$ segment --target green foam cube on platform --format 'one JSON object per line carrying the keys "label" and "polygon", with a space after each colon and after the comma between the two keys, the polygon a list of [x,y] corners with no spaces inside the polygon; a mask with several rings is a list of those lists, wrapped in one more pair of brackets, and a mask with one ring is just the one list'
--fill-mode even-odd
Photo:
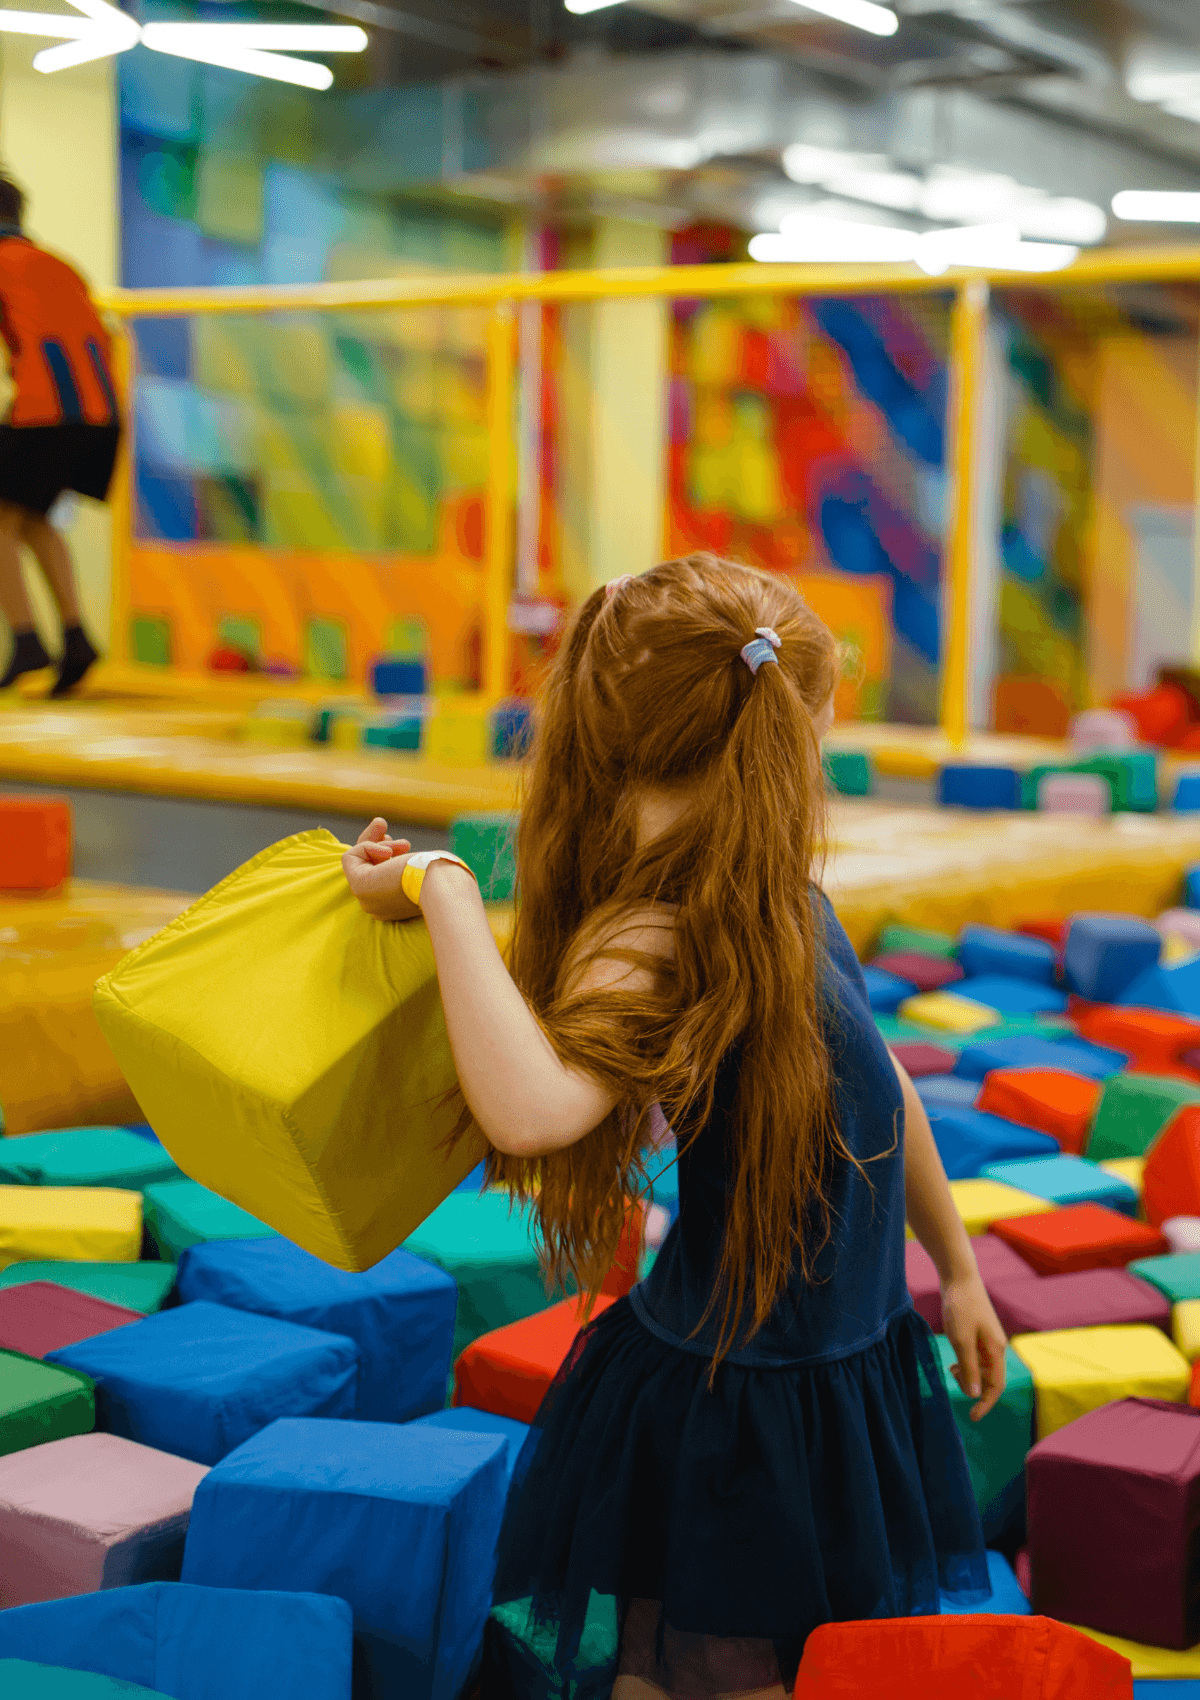
{"label": "green foam cube on platform", "polygon": [[122,1307],[150,1314],[162,1308],[174,1287],[176,1275],[175,1263],[147,1261],[126,1264],[97,1262],[41,1260],[12,1264],[0,1273],[0,1289],[36,1281],[48,1281]]}
{"label": "green foam cube on platform", "polygon": [[1091,1161],[1143,1156],[1181,1105],[1200,1102],[1200,1085],[1172,1077],[1125,1073],[1118,1073],[1105,1082],[1086,1152]]}
{"label": "green foam cube on platform", "polygon": [[1021,799],[1023,808],[1036,809],[1040,779],[1057,773],[1092,774],[1102,777],[1109,783],[1112,811],[1117,812],[1155,812],[1158,804],[1158,775],[1157,758],[1153,751],[1101,752],[1074,762],[1040,764],[1031,768],[1021,778]]}
{"label": "green foam cube on platform", "polygon": [[823,766],[829,786],[839,794],[854,796],[870,795],[873,783],[872,765],[869,757],[865,752],[828,750],[823,753]]}
{"label": "green foam cube on platform", "polygon": [[95,1425],[94,1383],[84,1374],[6,1350],[0,1350],[0,1456],[69,1436],[91,1432]]}
{"label": "green foam cube on platform", "polygon": [[140,664],[165,667],[171,665],[173,653],[170,622],[166,618],[157,616],[134,615],[130,623],[130,646],[133,660]]}
{"label": "green foam cube on platform", "polygon": [[304,632],[304,672],[311,677],[339,681],[347,679],[349,670],[346,632],[340,622],[315,616],[307,621]]}
{"label": "green foam cube on platform", "polygon": [[255,247],[263,240],[263,163],[252,156],[242,156],[217,148],[202,150],[198,158],[195,183],[196,223],[206,236]]}
{"label": "green foam cube on platform", "polygon": [[1179,1253],[1138,1260],[1127,1266],[1128,1272],[1152,1285],[1162,1292],[1172,1305],[1200,1298],[1200,1253]]}
{"label": "green foam cube on platform", "polygon": [[191,1179],[180,1179],[149,1186],[144,1193],[144,1218],[146,1229],[164,1261],[175,1263],[184,1250],[192,1245],[219,1240],[275,1237],[274,1231],[244,1210]]}
{"label": "green foam cube on platform", "polygon": [[137,1191],[156,1182],[182,1178],[176,1166],[163,1147],[122,1127],[85,1127],[9,1137],[0,1144],[0,1184],[114,1188]]}
{"label": "green foam cube on platform", "polygon": [[162,1690],[153,1690],[123,1679],[86,1671],[15,1659],[0,1659],[0,1693],[4,1700],[170,1700]]}
{"label": "green foam cube on platform", "polygon": [[364,731],[362,740],[365,745],[394,750],[414,752],[421,748],[422,720],[416,717],[401,721],[367,726]]}
{"label": "green foam cube on platform", "polygon": [[497,1190],[479,1194],[469,1191],[452,1193],[404,1243],[404,1249],[444,1270],[456,1280],[458,1297],[453,1348],[454,1359],[478,1336],[539,1311],[553,1302],[545,1287],[528,1213],[510,1206],[508,1193]]}
{"label": "green foam cube on platform", "polygon": [[957,1360],[952,1344],[945,1335],[937,1335],[932,1341],[965,1451],[972,1488],[982,1514],[999,1506],[1015,1482],[1023,1482],[1025,1457],[1033,1443],[1035,1397],[1032,1373],[1010,1346],[1006,1348],[1006,1388],[996,1406],[978,1424],[971,1421],[969,1412],[975,1402],[961,1390],[950,1369]]}
{"label": "green foam cube on platform", "polygon": [[450,823],[450,849],[468,865],[476,878],[485,901],[510,902],[515,890],[516,868],[515,852],[518,818],[517,814],[502,812],[462,814]]}
{"label": "green foam cube on platform", "polygon": [[957,942],[952,936],[937,931],[913,927],[898,923],[891,923],[882,928],[876,944],[876,954],[899,952],[916,952],[950,960],[955,959],[957,952]]}

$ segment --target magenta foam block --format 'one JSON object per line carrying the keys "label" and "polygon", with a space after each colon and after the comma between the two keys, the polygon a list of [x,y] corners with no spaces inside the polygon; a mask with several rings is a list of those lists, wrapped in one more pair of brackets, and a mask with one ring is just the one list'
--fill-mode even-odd
{"label": "magenta foam block", "polygon": [[936,1045],[919,1041],[898,1043],[890,1047],[892,1052],[912,1079],[952,1074],[957,1058],[957,1053]]}
{"label": "magenta foam block", "polygon": [[1008,1335],[1107,1325],[1150,1324],[1170,1333],[1172,1308],[1164,1296],[1148,1283],[1118,1269],[1098,1269],[1045,1277],[1013,1278],[995,1284],[988,1290],[999,1321]]}
{"label": "magenta foam block", "polygon": [[906,1240],[906,1283],[915,1308],[935,1334],[942,1332],[942,1309],[941,1288],[935,1265],[929,1255],[916,1239]]}
{"label": "magenta foam block", "polygon": [[206,1468],[111,1434],[91,1433],[45,1443],[0,1458],[0,1609],[134,1584],[179,1578],[193,1496]]}
{"label": "magenta foam block", "polygon": [[51,1282],[41,1280],[0,1289],[0,1348],[20,1352],[27,1356],[41,1358],[47,1354],[132,1322],[141,1322],[143,1313],[109,1303],[86,1293]]}
{"label": "magenta foam block", "polygon": [[1200,1641],[1200,1592],[1194,1585],[1200,1523],[1200,1409],[1164,1401],[1127,1398],[1094,1409],[1034,1444],[1026,1463],[1028,1536],[1034,1612],[1152,1646],[1183,1650]]}

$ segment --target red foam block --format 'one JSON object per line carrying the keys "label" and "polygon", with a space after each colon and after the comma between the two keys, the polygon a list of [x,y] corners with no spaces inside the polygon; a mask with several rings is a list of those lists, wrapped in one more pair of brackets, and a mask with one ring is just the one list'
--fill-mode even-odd
{"label": "red foam block", "polygon": [[1047,1276],[1097,1268],[1121,1268],[1136,1259],[1168,1254],[1170,1248],[1164,1237],[1152,1226],[1132,1220],[1102,1205],[1088,1202],[1054,1210],[1041,1215],[1006,1219],[992,1223],[990,1231],[1014,1249],[1038,1274]]}
{"label": "red foam block", "polygon": [[944,1700],[1133,1700],[1132,1676],[1129,1661],[1074,1629],[1044,1617],[1023,1617],[997,1614],[902,1618],[825,1624],[808,1637],[795,1685],[794,1700]]}
{"label": "red foam block", "polygon": [[1064,1070],[1040,1068],[1011,1068],[994,1070],[986,1076],[976,1100],[976,1108],[1052,1135],[1066,1153],[1077,1155],[1084,1153],[1102,1090],[1100,1083]]}
{"label": "red foam block", "polygon": [[1143,1203],[1147,1220],[1157,1228],[1172,1216],[1200,1216],[1200,1105],[1184,1105],[1171,1119],[1151,1147],[1143,1174]]}
{"label": "red foam block", "polygon": [[48,891],[57,889],[70,876],[72,856],[72,816],[70,804],[64,799],[0,797],[0,890]]}
{"label": "red foam block", "polygon": [[1140,1072],[1168,1074],[1181,1069],[1192,1072],[1183,1061],[1184,1054],[1200,1045],[1200,1021],[1159,1010],[1133,1006],[1089,1005],[1074,1016],[1075,1026],[1082,1037],[1092,1042],[1126,1052]]}
{"label": "red foam block", "polygon": [[[532,1424],[544,1396],[579,1334],[581,1299],[567,1300],[479,1337],[461,1353],[455,1368],[454,1405],[472,1407]],[[592,1315],[597,1315],[615,1301],[603,1295],[596,1300]]]}

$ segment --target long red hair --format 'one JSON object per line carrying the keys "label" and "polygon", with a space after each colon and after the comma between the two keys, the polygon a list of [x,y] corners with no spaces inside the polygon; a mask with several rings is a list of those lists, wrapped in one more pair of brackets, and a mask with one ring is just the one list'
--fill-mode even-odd
{"label": "long red hair", "polygon": [[[790,581],[705,554],[659,564],[609,597],[600,589],[579,610],[547,680],[520,818],[517,915],[509,962],[514,979],[563,1062],[611,1086],[619,1101],[607,1119],[571,1147],[533,1161],[491,1152],[488,1176],[532,1204],[550,1279],[595,1293],[614,1258],[629,1203],[646,1190],[642,1157],[652,1104],[696,1127],[711,1111],[719,1063],[736,1040],[743,1046],[731,1147],[732,1184],[714,1304],[721,1305],[720,1355],[767,1320],[798,1258],[806,1274],[830,1227],[823,1192],[835,1154],[845,1154],[834,1117],[831,1071],[820,1006],[821,918],[810,884],[819,874],[825,846],[826,801],[816,722],[834,690],[840,661],[834,639]],[[674,903],[674,964],[658,974],[654,992],[574,993],[570,984],[620,918],[656,901]],[[687,786],[690,802],[678,824],[639,850],[635,839],[639,788]],[[758,627],[772,627],[781,641],[776,660],[753,675],[739,653]]]}

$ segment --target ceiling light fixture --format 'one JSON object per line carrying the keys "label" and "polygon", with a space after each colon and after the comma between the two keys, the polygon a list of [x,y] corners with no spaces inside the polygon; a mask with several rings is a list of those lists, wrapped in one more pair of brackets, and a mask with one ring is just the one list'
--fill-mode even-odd
{"label": "ceiling light fixture", "polygon": [[[793,3],[837,21],[881,37],[893,36],[899,28],[899,19],[893,11],[870,0],[793,0]],[[572,0],[566,0],[570,8]]]}
{"label": "ceiling light fixture", "polygon": [[1112,209],[1115,216],[1126,221],[1186,223],[1200,223],[1200,192],[1168,191],[1147,191],[1125,190],[1113,196]]}
{"label": "ceiling light fixture", "polygon": [[571,14],[582,15],[623,3],[623,0],[565,0],[565,9]]}
{"label": "ceiling light fixture", "polygon": [[814,264],[870,263],[914,263],[928,275],[938,276],[955,267],[1037,273],[1055,271],[1071,263],[1079,253],[1077,245],[1023,241],[1015,224],[948,228],[923,234],[895,227],[864,224],[838,218],[796,213],[784,219],[779,233],[761,233],[750,239],[750,258],[763,262]]}
{"label": "ceiling light fixture", "polygon": [[369,38],[358,26],[334,25],[231,23],[152,23],[142,27],[127,13],[103,0],[70,0],[81,16],[32,13],[0,10],[0,31],[56,38],[60,45],[40,50],[33,58],[34,69],[49,74],[91,61],[116,56],[141,43],[152,50],[322,91],[331,85],[334,77],[327,65],[291,56],[284,50],[330,53],[362,52]]}

